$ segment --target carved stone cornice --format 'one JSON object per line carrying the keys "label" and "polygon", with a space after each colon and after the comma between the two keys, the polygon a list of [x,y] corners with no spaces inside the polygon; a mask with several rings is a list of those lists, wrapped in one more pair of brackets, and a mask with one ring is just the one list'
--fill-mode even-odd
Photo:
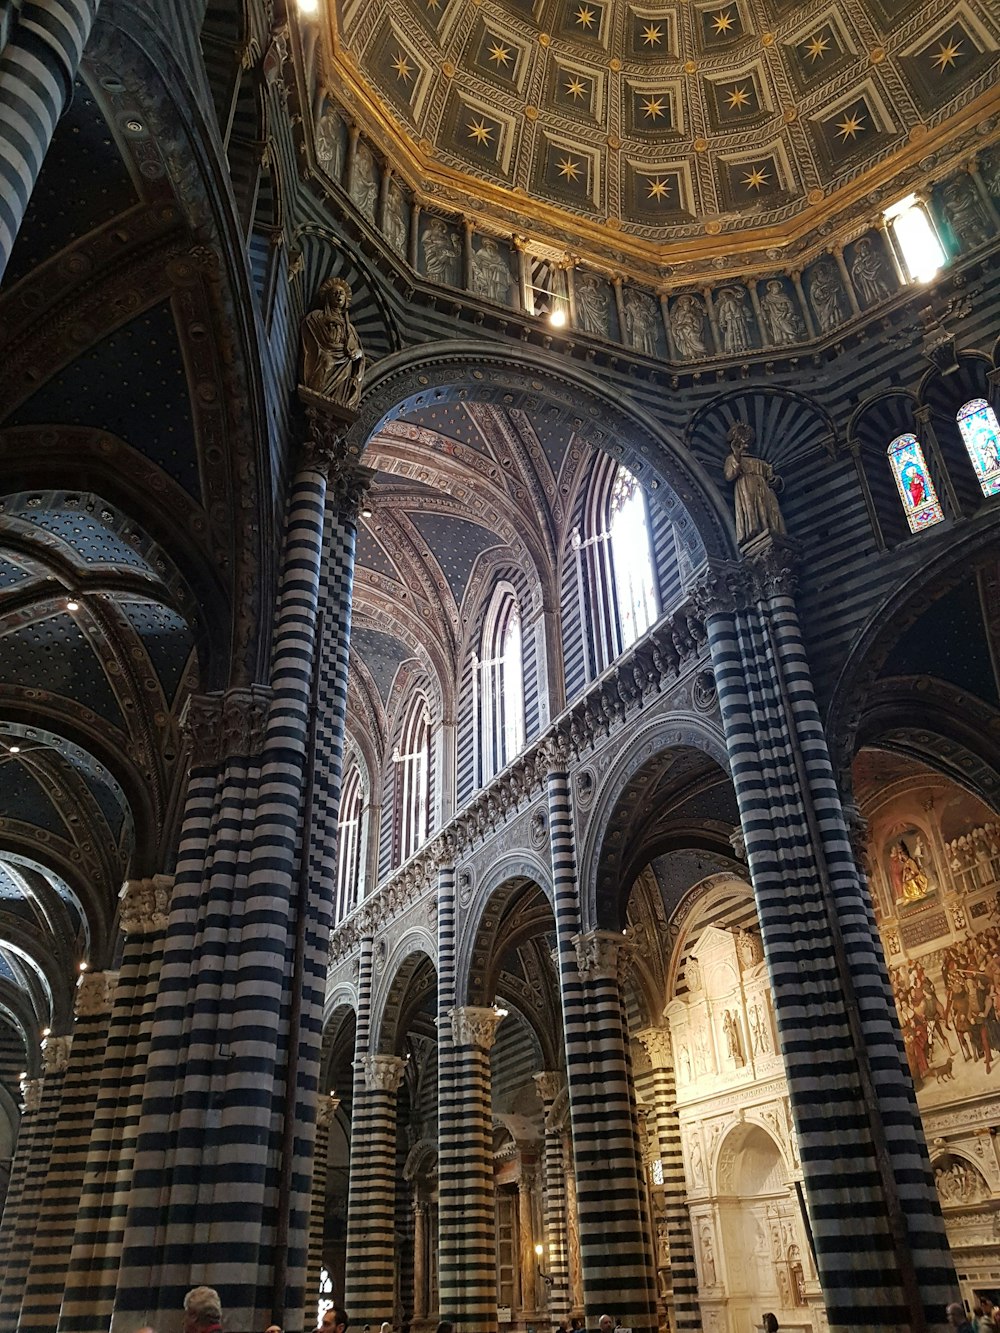
{"label": "carved stone cornice", "polygon": [[654,1069],[672,1069],[672,1047],[669,1028],[655,1026],[638,1031],[636,1035],[646,1051]]}
{"label": "carved stone cornice", "polygon": [[72,1036],[68,1034],[61,1035],[51,1035],[45,1038],[42,1048],[43,1069],[45,1078],[53,1074],[63,1074],[68,1066],[72,1044]]}
{"label": "carved stone cornice", "polygon": [[38,1077],[21,1080],[22,1113],[27,1115],[38,1111],[41,1104],[43,1085],[43,1078]]}
{"label": "carved stone cornice", "polygon": [[254,685],[206,695],[192,695],[186,704],[181,722],[183,732],[190,746],[192,767],[198,768],[215,766],[233,757],[259,754],[264,747],[268,710],[272,693],[269,687]]}
{"label": "carved stone cornice", "polygon": [[85,972],[78,982],[75,999],[75,1013],[78,1018],[98,1017],[110,1015],[118,977],[118,972],[106,971],[102,972]]}
{"label": "carved stone cornice", "polygon": [[565,1086],[565,1076],[562,1071],[542,1071],[534,1074],[533,1079],[537,1087],[539,1096],[547,1113],[552,1104],[559,1095]]}
{"label": "carved stone cornice", "polygon": [[407,1065],[406,1058],[388,1055],[375,1055],[362,1058],[362,1062],[365,1078],[365,1089],[383,1091],[392,1094],[396,1093],[402,1081]]}
{"label": "carved stone cornice", "polygon": [[579,971],[584,980],[610,979],[620,982],[632,960],[633,950],[627,939],[619,933],[602,930],[596,930],[572,937]]}
{"label": "carved stone cornice", "polygon": [[149,878],[126,881],[121,894],[122,903],[120,919],[123,932],[129,938],[166,931],[174,877],[167,875],[157,875]]}
{"label": "carved stone cornice", "polygon": [[494,1044],[498,1027],[506,1016],[504,1012],[493,1007],[464,1006],[454,1008],[450,1012],[452,1039],[456,1047],[473,1047],[488,1053]]}

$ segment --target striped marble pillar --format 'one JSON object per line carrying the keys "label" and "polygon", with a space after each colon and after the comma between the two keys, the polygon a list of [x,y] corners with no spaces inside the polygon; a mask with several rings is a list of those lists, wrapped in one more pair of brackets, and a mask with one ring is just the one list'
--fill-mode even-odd
{"label": "striped marble pillar", "polygon": [[62,1333],[86,1333],[107,1328],[111,1317],[141,1109],[151,1025],[162,961],[172,877],[161,875],[126,881],[121,894],[120,925],[124,940],[93,1103],[87,1157],[77,1203],[77,1213],[59,1324]]}
{"label": "striped marble pillar", "polygon": [[[312,413],[301,460],[289,487],[269,687],[232,690],[193,705],[196,739],[152,1039],[113,1327],[170,1324],[187,1288],[207,1281],[219,1290],[232,1327],[300,1326],[304,1312],[315,1117],[332,881],[317,872],[323,861],[315,843],[314,788],[325,780],[312,762],[313,712],[328,475],[334,469],[346,495],[358,494],[354,467],[337,455],[342,433],[337,412],[319,405]],[[348,589],[353,567],[353,546],[337,577]],[[305,866],[300,865],[300,841],[306,819]],[[337,695],[346,691],[346,680],[336,680]]]}
{"label": "striped marble pillar", "polygon": [[454,1131],[447,1144],[439,1143],[439,1206],[443,1212],[446,1205],[440,1191],[442,1181],[448,1184],[447,1207],[453,1211],[452,1224],[457,1233],[451,1289],[447,1313],[457,1319],[460,1327],[475,1329],[477,1333],[497,1333],[496,1216],[493,1152],[492,1096],[490,1054],[503,1011],[488,1007],[462,1006],[451,1009],[449,1017],[454,1065]]}
{"label": "striped marble pillar", "polygon": [[802,1166],[811,1233],[830,1326],[835,1329],[922,1329],[941,1320],[941,1310],[957,1288],[869,901],[856,873],[792,600],[793,578],[785,545],[765,540],[751,554],[747,564],[713,568],[694,592],[706,621],[734,781],[764,945]]}
{"label": "striped marble pillar", "polygon": [[563,1151],[562,1130],[553,1123],[554,1104],[566,1083],[562,1071],[543,1071],[533,1076],[543,1106],[544,1124],[543,1154],[544,1214],[545,1247],[540,1266],[551,1282],[548,1288],[548,1308],[551,1323],[568,1322],[571,1311],[567,1228],[566,1167]]}
{"label": "striped marble pillar", "polygon": [[395,1268],[396,1116],[397,1094],[406,1066],[405,1058],[375,1054],[362,1058],[362,1084],[354,1098],[351,1148],[346,1301],[352,1320],[360,1326],[393,1322],[395,1299]]}
{"label": "striped marble pillar", "polygon": [[6,46],[0,52],[0,279],[4,271],[58,121],[69,101],[82,53],[100,5],[100,0],[24,0]]}
{"label": "striped marble pillar", "polygon": [[686,1197],[686,1186],[676,1099],[675,1077],[669,1030],[664,1027],[652,1027],[637,1034],[649,1056],[652,1068],[656,1142],[662,1170],[662,1190],[671,1286],[671,1326],[678,1330],[699,1330],[701,1325],[694,1243]]}
{"label": "striped marble pillar", "polygon": [[625,940],[602,931],[581,935],[574,831],[566,752],[558,742],[549,747],[547,786],[558,960],[576,1183],[578,1228],[587,1322],[596,1324],[602,1314],[617,1315],[624,1326],[650,1333],[658,1327],[655,1273],[646,1190],[619,973],[624,964]]}
{"label": "striped marble pillar", "polygon": [[[4,1307],[4,1291],[7,1273],[12,1270],[12,1257],[18,1246],[23,1210],[29,1210],[34,1205],[30,1198],[26,1200],[24,1191],[41,1104],[43,1082],[41,1076],[23,1080],[21,1085],[22,1099],[21,1115],[11,1168],[11,1174],[0,1227],[0,1312]],[[20,1298],[9,1306],[6,1321],[0,1315],[0,1328],[9,1329],[15,1327]]]}
{"label": "striped marble pillar", "polygon": [[48,1333],[57,1326],[62,1305],[94,1121],[94,1109],[108,1036],[108,1027],[117,974],[113,972],[84,973],[76,992],[74,1029],[44,1187],[33,1203],[37,1218],[19,1325],[20,1330],[36,1329]]}
{"label": "striped marble pillar", "polygon": [[452,1319],[461,1297],[462,1179],[460,1164],[462,1134],[461,1111],[456,1098],[457,1053],[454,1047],[450,1014],[456,1003],[456,872],[452,864],[439,867],[437,910],[438,980],[437,1016],[438,1064],[438,1294],[440,1319]]}
{"label": "striped marble pillar", "polygon": [[[363,1294],[364,1286],[356,1288],[354,1274],[364,1268],[368,1225],[367,1213],[361,1203],[364,1188],[360,1182],[360,1166],[365,1150],[359,1134],[358,1112],[364,1101],[366,1092],[365,1061],[370,1055],[371,1013],[373,978],[373,938],[366,936],[361,939],[358,965],[357,1004],[351,1109],[351,1124],[346,1233],[345,1284],[344,1297],[353,1320],[356,1298]],[[356,1155],[359,1163],[359,1184],[355,1187],[354,1172]]]}
{"label": "striped marble pillar", "polygon": [[316,1123],[316,1136],[313,1160],[312,1191],[310,1218],[308,1267],[305,1306],[306,1317],[305,1326],[309,1326],[313,1311],[317,1310],[320,1294],[320,1275],[324,1265],[324,1255],[330,1131],[340,1105],[340,1099],[331,1093],[321,1096],[318,1103]]}
{"label": "striped marble pillar", "polygon": [[49,1171],[62,1100],[65,1075],[68,1067],[73,1038],[70,1033],[46,1037],[43,1047],[43,1070],[39,1105],[35,1111],[16,1230],[12,1238],[0,1296],[0,1329],[5,1333],[18,1327],[39,1218],[39,1202],[43,1196]]}

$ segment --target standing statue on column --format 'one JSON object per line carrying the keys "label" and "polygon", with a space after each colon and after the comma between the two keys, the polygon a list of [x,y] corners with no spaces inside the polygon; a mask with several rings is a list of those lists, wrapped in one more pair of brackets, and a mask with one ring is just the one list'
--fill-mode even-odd
{"label": "standing statue on column", "polygon": [[737,538],[741,543],[764,533],[784,535],[786,530],[774,490],[780,484],[780,479],[768,462],[745,452],[754,443],[755,435],[753,429],[744,421],[735,421],[726,436],[731,450],[724,463],[724,475],[727,480],[735,483],[735,510]]}
{"label": "standing statue on column", "polygon": [[334,277],[324,282],[318,293],[319,305],[304,317],[302,328],[303,356],[302,382],[305,388],[344,409],[355,410],[360,400],[364,367],[364,354],[359,337],[348,315],[351,296],[350,288],[343,279]]}

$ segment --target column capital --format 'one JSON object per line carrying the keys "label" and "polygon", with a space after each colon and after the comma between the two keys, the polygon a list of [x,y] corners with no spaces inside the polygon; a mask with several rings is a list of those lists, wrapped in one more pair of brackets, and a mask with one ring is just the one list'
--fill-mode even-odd
{"label": "column capital", "polygon": [[407,1065],[406,1058],[388,1055],[364,1056],[362,1062],[367,1090],[378,1090],[395,1093],[401,1084]]}
{"label": "column capital", "polygon": [[654,1026],[639,1031],[636,1035],[646,1050],[654,1069],[672,1069],[672,1046],[669,1028],[664,1026]]}
{"label": "column capital", "polygon": [[632,947],[621,933],[602,930],[595,930],[572,937],[579,971],[584,979],[594,980],[602,978],[620,981],[632,957]]}
{"label": "column capital", "polygon": [[87,972],[82,975],[77,985],[75,1000],[75,1014],[77,1018],[93,1017],[110,1014],[118,978],[118,972],[105,971],[103,972]]}
{"label": "column capital", "polygon": [[157,875],[149,878],[127,880],[121,892],[121,928],[127,937],[155,934],[166,930],[173,882],[173,876]]}
{"label": "column capital", "polygon": [[42,1049],[43,1069],[45,1078],[53,1074],[64,1073],[68,1065],[72,1046],[72,1036],[69,1034],[49,1035],[44,1041]]}
{"label": "column capital", "polygon": [[534,1074],[533,1078],[546,1111],[559,1095],[565,1085],[565,1076],[561,1070],[543,1071]]}
{"label": "column capital", "polygon": [[734,828],[729,835],[729,840],[735,856],[741,862],[746,864],[747,860],[746,843],[745,835],[742,826],[738,824]]}
{"label": "column capital", "polygon": [[192,767],[211,767],[235,756],[245,756],[260,753],[264,746],[268,710],[272,693],[269,687],[253,685],[248,687],[202,695],[192,695],[185,706],[181,721],[183,731],[191,750]]}
{"label": "column capital", "polygon": [[335,1119],[336,1113],[341,1104],[341,1099],[332,1094],[320,1097],[317,1109],[317,1125],[321,1128],[329,1128]]}
{"label": "column capital", "polygon": [[555,732],[544,740],[539,748],[538,755],[540,764],[546,776],[554,772],[565,772],[568,768],[571,755],[571,746],[568,736],[559,732]]}
{"label": "column capital", "polygon": [[43,1079],[39,1077],[22,1079],[21,1086],[22,1110],[24,1114],[34,1113],[40,1108],[43,1088]]}
{"label": "column capital", "polygon": [[747,607],[751,593],[751,581],[746,565],[735,561],[713,561],[701,569],[686,591],[697,613],[705,619],[718,614],[730,614]]}
{"label": "column capital", "polygon": [[745,561],[753,579],[754,589],[758,597],[765,599],[780,596],[794,597],[797,585],[798,545],[783,535],[771,533],[764,533],[743,547]]}
{"label": "column capital", "polygon": [[454,1008],[450,1011],[452,1038],[455,1045],[461,1047],[475,1047],[487,1052],[492,1049],[500,1022],[506,1017],[506,1012],[493,1007],[464,1006]]}

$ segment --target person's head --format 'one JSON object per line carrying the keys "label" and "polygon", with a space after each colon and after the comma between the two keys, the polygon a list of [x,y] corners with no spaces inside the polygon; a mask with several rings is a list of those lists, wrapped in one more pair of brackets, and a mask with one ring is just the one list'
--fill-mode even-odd
{"label": "person's head", "polygon": [[184,1333],[194,1333],[221,1323],[222,1317],[221,1301],[218,1293],[215,1289],[205,1286],[201,1286],[189,1290],[184,1299],[183,1305],[184,1317]]}
{"label": "person's head", "polygon": [[349,1319],[347,1313],[343,1308],[333,1305],[325,1311],[320,1322],[318,1332],[327,1333],[345,1333],[349,1323]]}
{"label": "person's head", "polygon": [[764,1314],[763,1319],[763,1326],[767,1333],[777,1333],[779,1326],[776,1316],[773,1313],[769,1312]]}
{"label": "person's head", "polygon": [[277,1325],[270,1325],[265,1331],[265,1333],[282,1333],[282,1329]]}
{"label": "person's head", "polygon": [[602,1333],[611,1333],[614,1327],[614,1320],[608,1315],[601,1315],[599,1322],[599,1327]]}
{"label": "person's head", "polygon": [[965,1311],[963,1305],[958,1302],[952,1302],[947,1306],[946,1313],[948,1323],[953,1327],[957,1328],[966,1322]]}
{"label": "person's head", "polygon": [[446,1318],[441,1320],[437,1326],[436,1333],[455,1333],[455,1324],[454,1320]]}

